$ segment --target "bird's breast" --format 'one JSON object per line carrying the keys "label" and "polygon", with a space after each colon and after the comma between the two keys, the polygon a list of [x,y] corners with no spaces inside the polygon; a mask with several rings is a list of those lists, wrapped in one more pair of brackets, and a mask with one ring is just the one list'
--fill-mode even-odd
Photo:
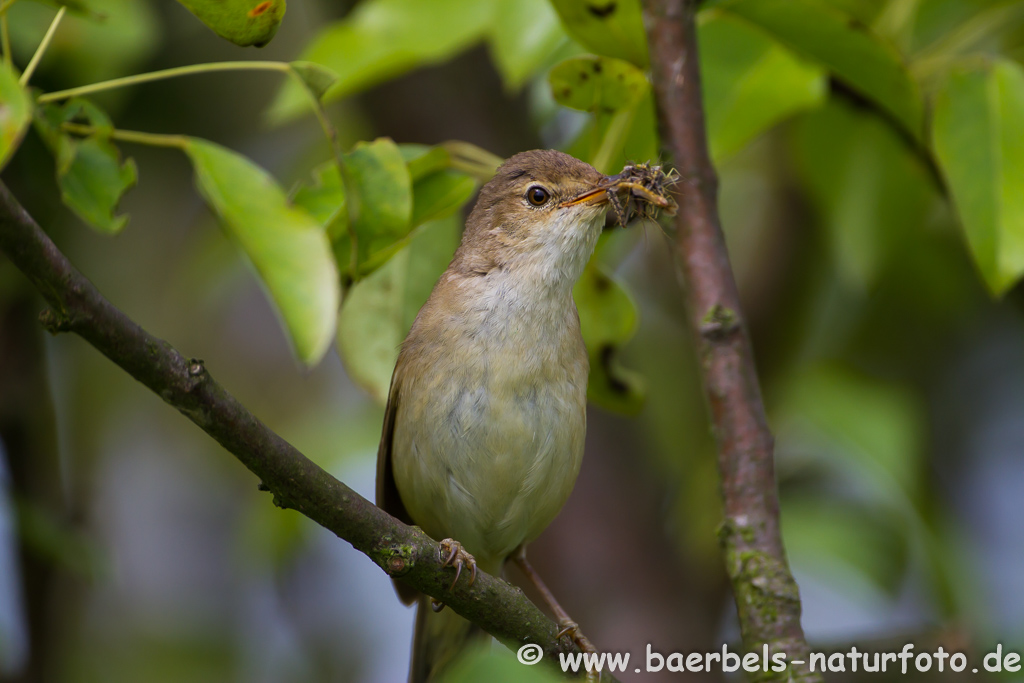
{"label": "bird's breast", "polygon": [[[483,292],[480,283],[463,284],[450,299],[435,290],[402,351],[399,401],[392,458],[396,484],[412,519],[435,538],[454,537],[483,558],[502,558],[521,543],[531,540],[555,517],[572,488],[582,459],[588,363],[570,294],[537,302],[502,281],[495,281]],[[459,302],[459,294],[470,294]]]}

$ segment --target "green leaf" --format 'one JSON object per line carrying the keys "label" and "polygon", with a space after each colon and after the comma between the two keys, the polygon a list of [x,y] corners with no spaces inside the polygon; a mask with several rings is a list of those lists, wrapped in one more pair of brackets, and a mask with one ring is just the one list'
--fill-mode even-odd
{"label": "green leaf", "polygon": [[414,227],[426,222],[446,217],[458,211],[473,195],[477,188],[477,182],[464,174],[450,170],[443,170],[423,177],[415,183],[413,189],[413,210],[411,223]]}
{"label": "green leaf", "polygon": [[635,106],[648,92],[649,86],[645,75],[640,69],[625,61],[608,57],[584,56],[565,60],[551,69],[549,80],[555,100],[561,105],[582,111],[612,113]]}
{"label": "green leaf", "polygon": [[636,373],[621,367],[617,358],[618,351],[635,333],[638,323],[638,314],[632,298],[621,283],[592,260],[573,290],[573,296],[579,313],[581,330],[587,348],[590,361],[590,380],[588,386],[588,399],[594,404],[611,411],[635,414],[642,407],[645,391],[644,379]]}
{"label": "green leaf", "polygon": [[360,267],[375,268],[394,252],[394,245],[408,235],[412,227],[411,222],[413,198],[411,181],[406,163],[398,146],[389,138],[380,138],[370,143],[358,143],[344,158],[346,172],[343,176],[349,203],[348,210],[352,228],[357,241],[357,254]]}
{"label": "green leaf", "polygon": [[0,171],[17,149],[32,117],[32,102],[27,92],[19,85],[17,76],[9,65],[5,63],[0,63]]}
{"label": "green leaf", "polygon": [[814,59],[828,68],[844,83],[876,103],[916,138],[921,139],[923,131],[923,106],[917,85],[911,78],[901,57],[895,48],[870,31],[866,26],[821,0],[727,0],[718,6],[765,30],[781,43],[801,55]]}
{"label": "green leaf", "polygon": [[274,37],[286,11],[286,0],[177,0],[219,36],[242,47],[252,46],[263,47]]}
{"label": "green leaf", "polygon": [[220,218],[231,236],[236,239],[257,270],[281,316],[297,356],[305,365],[313,365],[320,360],[327,349],[334,331],[340,297],[339,279],[329,242],[323,228],[306,210],[290,205],[280,187],[266,172],[241,155],[204,140],[190,138],[184,150],[194,165],[197,186],[208,203]]}
{"label": "green leaf", "polygon": [[[492,21],[493,9],[491,3],[477,0],[369,0],[359,4],[349,16],[324,28],[302,54],[301,59],[323,65],[337,74],[338,80],[326,93],[324,101],[329,102],[354,94],[386,79],[393,78],[414,68],[444,61],[474,44],[484,36]],[[281,123],[306,112],[307,106],[298,84],[286,81],[266,114],[273,123]]]}
{"label": "green leaf", "polygon": [[912,246],[914,240],[921,240],[930,209],[938,199],[938,193],[924,165],[898,132],[871,112],[835,101],[801,119],[795,130],[796,158],[801,175],[826,231],[833,261],[839,276],[845,284],[863,292],[868,290],[885,267]]}
{"label": "green leaf", "polygon": [[301,186],[296,192],[292,200],[295,205],[305,209],[324,227],[329,238],[333,242],[346,236],[348,228],[348,220],[345,190],[337,164],[332,160],[312,169],[313,183]]}
{"label": "green leaf", "polygon": [[568,34],[587,49],[597,54],[626,60],[639,67],[646,68],[649,62],[646,40],[639,0],[551,0]]}
{"label": "green leaf", "polygon": [[406,162],[411,180],[415,182],[428,175],[449,167],[451,163],[451,157],[447,150],[442,147],[432,147],[424,145],[407,143],[398,146]]}
{"label": "green leaf", "polygon": [[878,19],[881,14],[888,12],[893,12],[905,14],[913,10],[915,5],[919,6],[921,0],[823,0],[828,4],[833,6],[861,22],[869,25]]}
{"label": "green leaf", "polygon": [[322,101],[326,93],[338,80],[338,75],[328,68],[312,62],[302,61],[294,61],[289,64],[291,69],[318,101]]}
{"label": "green leaf", "polygon": [[[38,112],[35,121],[37,130],[55,156],[57,176],[63,202],[84,221],[97,230],[106,234],[116,234],[124,228],[128,221],[128,215],[114,216],[122,195],[137,183],[137,169],[133,160],[129,159],[122,163],[119,149],[108,138],[113,129],[109,118],[103,111],[87,100],[75,98],[61,106],[47,105]],[[99,132],[82,140],[73,138],[60,128],[63,124],[75,120],[83,120]]]}
{"label": "green leaf", "polygon": [[392,373],[401,343],[407,334],[419,310],[426,301],[434,285],[447,266],[458,244],[460,232],[460,221],[452,217],[444,220],[428,223],[414,233],[412,239],[381,267],[352,287],[339,316],[337,341],[339,353],[351,378],[382,404],[386,402]]}
{"label": "green leaf", "polygon": [[351,242],[347,196],[354,196],[362,209],[355,223],[357,240],[361,247],[356,268],[356,275],[366,275],[382,264],[408,242],[411,230],[425,223],[449,216],[459,210],[472,196],[478,185],[477,181],[463,173],[450,169],[451,159],[445,148],[409,144],[398,146],[385,138],[370,144],[361,144],[344,157],[349,176],[347,189],[334,162],[328,162],[314,169],[314,182],[299,188],[293,200],[296,204],[305,208],[326,228],[343,269],[351,270]]}
{"label": "green leaf", "polygon": [[[62,104],[46,104],[36,112],[35,122],[37,130],[48,146],[55,150],[62,145],[61,137],[73,141],[62,128],[63,124],[75,121],[84,123],[96,129],[98,135],[106,139],[113,131],[113,126],[109,117],[105,112],[90,101],[82,98],[74,98]],[[69,165],[72,159],[71,148],[63,149],[60,159],[65,165]]]}
{"label": "green leaf", "polygon": [[496,0],[495,15],[490,36],[490,49],[493,60],[508,90],[515,91],[522,87],[525,82],[541,69],[567,37],[559,19],[548,0]]}
{"label": "green leaf", "polygon": [[703,12],[698,27],[702,86],[710,149],[713,159],[717,162],[737,152],[755,137],[795,113],[818,106],[825,100],[827,89],[825,74],[821,68],[801,61],[759,29],[736,17],[720,12]]}
{"label": "green leaf", "polygon": [[59,175],[62,201],[80,217],[102,233],[115,234],[121,231],[128,222],[128,215],[114,216],[121,196],[137,183],[137,170],[133,159],[129,159],[122,164],[118,148],[110,142],[98,136],[93,136],[75,143],[73,158],[68,169]]}
{"label": "green leaf", "polygon": [[[613,114],[597,112],[565,151],[575,157],[589,161],[600,171],[606,173],[615,173],[628,163],[640,160],[651,160],[657,158],[659,145],[653,95],[649,90],[647,95],[640,100],[632,110],[626,110]],[[627,129],[618,127],[622,117],[628,117]]]}
{"label": "green leaf", "polygon": [[1024,71],[1019,64],[1006,60],[997,60],[990,63],[960,66],[951,71],[936,97],[933,124],[933,145],[944,177],[949,187],[975,262],[991,292],[997,296],[1003,294],[1019,280],[1024,271],[1024,117]]}

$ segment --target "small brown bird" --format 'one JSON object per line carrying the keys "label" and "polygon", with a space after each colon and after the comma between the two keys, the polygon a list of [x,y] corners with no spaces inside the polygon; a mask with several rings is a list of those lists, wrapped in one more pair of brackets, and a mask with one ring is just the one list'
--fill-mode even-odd
{"label": "small brown bird", "polygon": [[[550,149],[519,153],[504,163],[482,190],[469,217],[460,247],[419,313],[401,349],[393,375],[378,457],[377,504],[394,516],[417,526],[451,550],[450,562],[499,575],[506,560],[519,554],[557,515],[573,488],[582,460],[586,422],[586,394],[589,366],[572,291],[593,251],[604,224],[613,180],[567,154]],[[478,629],[449,610],[435,614],[421,595],[409,681],[427,681],[446,666]],[[408,603],[416,599],[416,592],[396,583],[401,598]],[[557,607],[556,614],[570,632],[575,627]]]}

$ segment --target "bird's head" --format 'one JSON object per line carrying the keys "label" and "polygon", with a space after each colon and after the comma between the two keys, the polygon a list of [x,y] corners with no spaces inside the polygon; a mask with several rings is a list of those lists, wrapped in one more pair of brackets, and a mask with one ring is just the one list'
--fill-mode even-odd
{"label": "bird's head", "polygon": [[609,204],[610,179],[588,164],[569,155],[555,150],[534,150],[517,154],[506,161],[481,191],[476,204],[468,219],[460,255],[467,266],[480,272],[495,268],[526,268],[539,279],[554,281],[565,281],[570,287],[580,275],[596,244]]}

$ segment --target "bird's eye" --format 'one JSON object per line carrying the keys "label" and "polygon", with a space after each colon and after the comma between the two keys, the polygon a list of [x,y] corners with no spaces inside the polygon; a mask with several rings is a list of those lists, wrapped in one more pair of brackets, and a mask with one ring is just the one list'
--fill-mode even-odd
{"label": "bird's eye", "polygon": [[541,206],[548,202],[550,198],[550,193],[544,188],[540,186],[531,186],[527,191],[526,195],[529,202],[534,206]]}

